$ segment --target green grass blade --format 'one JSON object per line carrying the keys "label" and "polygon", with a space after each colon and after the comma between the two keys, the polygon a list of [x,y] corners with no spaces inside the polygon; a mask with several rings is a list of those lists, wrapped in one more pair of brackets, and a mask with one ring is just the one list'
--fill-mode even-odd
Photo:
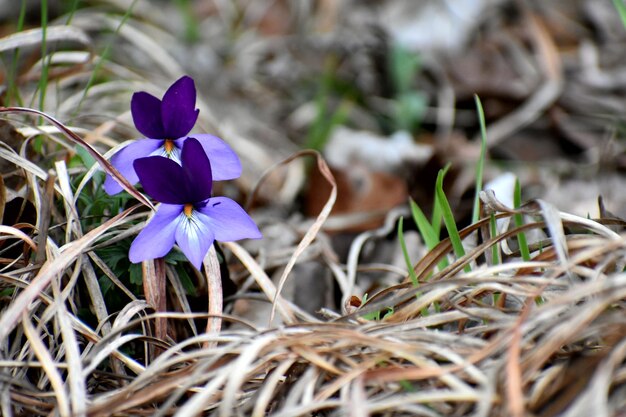
{"label": "green grass blade", "polygon": [[[23,102],[19,93],[19,90],[17,86],[17,70],[20,52],[19,48],[14,51],[7,80],[8,84],[7,100],[5,104],[7,106],[13,105],[14,99],[19,106],[23,106]],[[17,30],[18,33],[23,30],[25,21],[27,0],[22,0],[18,19]]]}
{"label": "green grass blade", "polygon": [[[498,244],[494,244],[492,247],[492,261],[494,265],[500,264],[501,262],[500,257],[500,253],[498,249],[499,248]],[[497,236],[497,224],[495,216],[496,215],[492,213],[490,217],[490,229],[491,237],[494,238]]]}
{"label": "green grass blade", "polygon": [[431,224],[426,217],[423,212],[414,200],[411,198],[409,202],[412,214],[414,220],[416,225],[417,226],[422,237],[429,250],[433,249],[440,241],[439,236],[435,231]]}
{"label": "green grass blade", "polygon": [[479,219],[480,213],[480,201],[479,197],[483,184],[483,175],[487,144],[486,128],[483,108],[480,99],[478,95],[474,95],[481,131],[481,145],[480,156],[477,162],[476,169],[476,181],[475,185],[476,189],[472,217],[472,224],[476,223]]}
{"label": "green grass blade", "polygon": [[336,69],[337,63],[335,57],[327,58],[325,69],[315,98],[316,116],[308,131],[304,147],[307,148],[322,151],[326,144],[334,128],[345,123],[350,113],[353,103],[347,98],[343,97],[338,107],[331,114],[331,109],[328,104],[332,102],[333,90],[333,84],[335,84]]}
{"label": "green grass blade", "polygon": [[391,46],[388,65],[395,94],[398,95],[412,91],[412,84],[415,77],[418,72],[421,65],[420,56],[397,43]]}
{"label": "green grass blade", "polygon": [[[443,217],[443,211],[439,200],[435,196],[433,208],[433,212],[431,218],[431,223],[434,230],[438,237],[441,235],[441,228]],[[451,166],[450,162],[444,166],[443,171],[443,175],[445,176]]]}
{"label": "green grass blade", "polygon": [[419,284],[417,276],[415,272],[414,267],[410,259],[406,245],[403,233],[403,217],[401,216],[398,223],[398,237],[406,264],[408,269],[410,278],[414,286],[416,286]]}
{"label": "green grass blade", "polygon": [[71,5],[69,10],[68,15],[66,22],[66,25],[70,25],[73,18],[78,8],[78,4],[80,0],[74,0]]}
{"label": "green grass blade", "polygon": [[39,81],[39,110],[44,112],[45,95],[46,95],[48,79],[48,70],[49,60],[46,59],[47,53],[47,36],[48,14],[48,4],[47,0],[41,0],[41,21],[42,37],[41,48],[42,70]]}
{"label": "green grass blade", "polygon": [[[525,233],[522,232],[517,234],[517,237],[520,251],[523,261],[530,261],[530,253]],[[514,191],[514,207],[518,209],[521,205],[521,189],[520,184],[518,179],[516,179]],[[517,227],[523,226],[523,215],[518,213],[514,215],[514,222]]]}
{"label": "green grass blade", "polygon": [[[431,250],[440,242],[439,234],[430,223],[418,205],[410,198],[410,207],[414,221],[428,249]],[[442,270],[450,264],[445,257],[438,263],[439,270]]]}
{"label": "green grass blade", "polygon": [[193,5],[191,0],[175,0],[175,3],[181,14],[184,20],[185,34],[185,39],[187,42],[194,43],[200,41],[200,22],[197,16]]}
{"label": "green grass blade", "polygon": [[626,5],[623,0],[613,0],[614,7],[615,7],[625,28],[626,28]]}
{"label": "green grass blade", "polygon": [[113,36],[105,48],[96,64],[95,65],[81,98],[74,112],[74,117],[78,114],[83,103],[90,89],[94,83],[101,67],[107,61],[111,49],[118,36],[121,29],[128,20],[132,14],[132,12],[138,0],[134,0],[128,8],[116,29]]}
{"label": "green grass blade", "polygon": [[[443,179],[445,174],[445,170],[440,170],[436,182],[436,199],[438,199],[441,206],[444,223],[448,232],[455,255],[459,258],[465,255],[465,253],[455,220],[455,219],[443,188]],[[464,267],[465,272],[470,272],[471,268],[469,264]]]}

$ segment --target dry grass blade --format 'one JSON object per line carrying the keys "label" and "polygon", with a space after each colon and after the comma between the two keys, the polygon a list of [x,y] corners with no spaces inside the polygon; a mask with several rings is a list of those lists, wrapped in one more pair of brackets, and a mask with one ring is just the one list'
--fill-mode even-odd
{"label": "dry grass blade", "polygon": [[522,335],[522,325],[525,319],[530,312],[530,305],[531,301],[527,301],[522,313],[512,329],[512,333],[506,366],[507,377],[506,380],[506,388],[508,403],[508,409],[511,416],[516,417],[523,417],[525,413],[524,395],[523,391],[522,374],[520,363]]}
{"label": "dry grass blade", "polygon": [[20,230],[10,226],[0,225],[0,234],[12,236],[21,240],[27,244],[35,251],[37,250],[37,246],[33,240],[30,237]]}
{"label": "dry grass blade", "polygon": [[224,242],[223,246],[227,248],[239,259],[254,278],[261,289],[269,300],[275,300],[277,310],[285,322],[292,323],[296,321],[296,317],[293,310],[283,298],[278,293],[275,286],[265,272],[252,257],[248,252],[239,245],[233,242]]}
{"label": "dry grass blade", "polygon": [[47,261],[29,285],[4,312],[0,320],[0,340],[4,340],[15,327],[18,324],[19,318],[28,308],[30,304],[39,294],[45,290],[53,279],[54,279],[81,255],[87,247],[91,245],[100,235],[130,214],[140,206],[136,205],[117,215],[91,231],[81,238],[74,241],[63,248],[60,256],[55,259]]}
{"label": "dry grass blade", "polygon": [[607,393],[609,393],[612,383],[613,374],[626,357],[626,340],[622,340],[614,349],[611,353],[599,366],[595,376],[590,382],[590,388],[583,395],[579,396],[563,415],[565,417],[580,417],[590,415],[606,417],[614,414],[615,410],[609,410],[607,402]]}
{"label": "dry grass blade", "polygon": [[[0,52],[8,51],[27,46],[39,45],[43,38],[42,29],[38,28],[34,28],[0,38]],[[67,26],[51,26],[46,29],[46,42],[66,41],[75,42],[83,45],[89,47],[91,46],[91,41],[85,32],[75,27]]]}
{"label": "dry grass blade", "polygon": [[38,333],[30,322],[30,318],[25,310],[22,314],[22,321],[25,335],[30,343],[34,353],[39,360],[49,379],[54,391],[57,401],[59,414],[64,417],[71,417],[70,404],[65,388],[62,376],[56,368],[55,361],[39,337]]}
{"label": "dry grass blade", "polygon": [[79,136],[60,122],[51,116],[43,112],[34,109],[18,107],[0,107],[0,114],[5,113],[24,113],[37,115],[43,117],[51,123],[69,139],[76,144],[81,146],[99,163],[103,170],[114,177],[126,191],[138,200],[149,207],[153,208],[152,203],[148,200],[132,186],[125,177],[122,176],[93,146],[86,142]]}
{"label": "dry grass blade", "polygon": [[78,341],[71,322],[69,318],[69,314],[64,304],[66,297],[63,297],[56,281],[52,281],[52,285],[55,302],[54,307],[56,310],[56,317],[58,321],[65,351],[65,356],[68,372],[68,384],[70,400],[73,416],[81,417],[85,416],[87,404],[87,389],[84,377],[81,356]]}
{"label": "dry grass blade", "polygon": [[299,257],[315,238],[322,226],[324,222],[329,216],[337,197],[337,184],[327,164],[318,152],[310,151],[302,151],[290,157],[280,164],[284,164],[303,155],[310,155],[315,156],[319,170],[331,186],[331,192],[319,215],[300,241],[294,252],[291,256],[279,280],[275,296],[272,302],[272,311],[270,317],[270,323],[274,316],[277,302],[277,298],[281,291],[290,273]]}
{"label": "dry grass blade", "polygon": [[263,417],[266,413],[275,391],[278,389],[279,385],[287,372],[295,363],[295,359],[290,358],[281,362],[270,374],[264,381],[263,387],[259,390],[259,394],[253,410],[251,414],[252,417]]}

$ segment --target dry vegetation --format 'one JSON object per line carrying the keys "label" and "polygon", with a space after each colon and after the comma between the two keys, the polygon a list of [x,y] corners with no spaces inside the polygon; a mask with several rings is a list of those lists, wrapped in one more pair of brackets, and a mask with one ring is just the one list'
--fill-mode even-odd
{"label": "dry vegetation", "polygon": [[[1,9],[0,42],[5,83],[0,128],[0,413],[4,416],[413,416],[523,416],[604,417],[626,415],[626,257],[623,124],[626,32],[611,2],[595,0],[557,1],[485,1],[472,12],[453,2],[211,1],[160,2],[87,1],[68,15],[69,2],[50,2],[43,49],[40,5],[27,2],[25,25],[18,33],[14,11]],[[218,192],[244,202],[265,236],[261,241],[219,244],[220,268],[206,260],[202,273],[194,270],[177,251],[165,260],[132,266],[127,259],[128,246],[150,213],[149,202],[137,191],[113,199],[100,190],[108,158],[123,142],[136,136],[127,104],[133,91],[146,90],[158,95],[181,74],[193,75],[199,87],[200,130],[221,136],[239,153],[245,168],[241,179],[218,185]],[[444,191],[454,210],[462,249],[446,237],[429,250],[416,231],[407,202],[411,196],[430,218],[437,173],[450,161]],[[481,137],[472,94],[483,100],[487,123],[486,181],[512,170],[520,180],[526,203],[512,210],[513,184],[480,192],[480,219],[471,221]],[[421,63],[392,45],[419,16],[438,16],[428,31],[430,48],[410,39],[421,51]],[[142,282],[153,279],[158,268],[166,268],[166,312],[157,313],[144,296]],[[221,274],[224,284],[224,315],[209,315],[216,297],[206,281]],[[414,265],[409,273],[395,231],[402,216],[407,255]],[[442,41],[434,27],[444,27],[446,16],[458,30]],[[438,221],[443,236],[457,235]],[[397,132],[409,129],[408,143]],[[458,23],[459,13],[474,17]]]}

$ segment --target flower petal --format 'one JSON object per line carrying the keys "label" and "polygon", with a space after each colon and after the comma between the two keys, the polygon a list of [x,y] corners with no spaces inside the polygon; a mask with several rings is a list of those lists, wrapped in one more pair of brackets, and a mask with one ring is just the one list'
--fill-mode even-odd
{"label": "flower petal", "polygon": [[193,138],[189,138],[184,141],[181,155],[182,167],[185,174],[185,179],[189,186],[192,199],[187,202],[194,203],[203,201],[211,196],[212,186],[212,170],[210,161],[199,141]]}
{"label": "flower petal", "polygon": [[182,164],[181,159],[181,148],[175,146],[168,152],[163,143],[163,145],[150,154],[149,156],[158,156],[165,157],[172,160],[180,165]]}
{"label": "flower petal", "polygon": [[146,92],[138,92],[132,95],[131,104],[131,112],[136,129],[148,138],[161,139],[165,139],[165,130],[161,116],[162,112],[162,105],[161,100]]}
{"label": "flower petal", "polygon": [[154,199],[162,203],[171,204],[186,204],[192,202],[190,198],[193,194],[190,189],[193,184],[190,184],[185,177],[182,167],[170,159],[159,156],[150,156],[152,157],[141,158],[134,161],[133,165],[145,192]]}
{"label": "flower petal", "polygon": [[[139,180],[132,163],[137,159],[148,156],[161,146],[162,141],[146,139],[140,139],[122,148],[111,157],[111,163],[132,185],[136,184]],[[104,184],[104,190],[110,195],[116,194],[124,190],[112,176],[107,174]]]}
{"label": "flower petal", "polygon": [[190,218],[186,216],[179,221],[175,236],[176,242],[189,261],[200,271],[202,263],[208,251],[214,240],[214,236],[208,225],[202,221],[206,217],[194,210]]}
{"label": "flower petal", "polygon": [[257,239],[263,236],[254,222],[241,206],[231,199],[224,197],[216,197],[210,199],[204,207],[198,209],[198,211],[209,219],[199,216],[203,223],[207,224],[215,237],[217,241],[234,241],[246,238]]}
{"label": "flower petal", "polygon": [[214,181],[228,180],[241,177],[242,167],[239,158],[235,152],[228,144],[218,137],[208,134],[195,134],[191,137],[198,139],[211,163],[211,167]]}
{"label": "flower petal", "polygon": [[131,262],[136,263],[149,259],[153,259],[165,256],[169,252],[173,246],[175,241],[175,235],[181,216],[187,217],[182,213],[184,206],[177,205],[161,204],[152,218],[149,222],[138,235],[131,245],[129,253],[129,258]]}
{"label": "flower petal", "polygon": [[187,134],[193,127],[198,117],[199,110],[195,109],[196,95],[194,80],[186,75],[178,80],[168,89],[164,95],[161,110],[161,115],[166,135],[164,138],[175,139],[179,138]]}

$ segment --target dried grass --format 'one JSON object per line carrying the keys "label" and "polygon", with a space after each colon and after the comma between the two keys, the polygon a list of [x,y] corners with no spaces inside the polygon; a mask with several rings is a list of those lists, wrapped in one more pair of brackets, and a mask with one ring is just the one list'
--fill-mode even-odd
{"label": "dried grass", "polygon": [[[519,211],[535,221],[493,237],[486,236],[462,258],[455,259],[450,242],[445,240],[414,267],[421,284],[417,288],[407,283],[383,289],[358,310],[324,322],[299,314],[296,307],[283,299],[275,305],[286,324],[275,328],[235,330],[227,327],[220,332],[199,333],[180,341],[153,339],[152,332],[157,321],[184,322],[198,316],[192,312],[152,314],[146,302],[133,300],[116,316],[108,316],[97,285],[90,287],[91,302],[100,320],[96,330],[81,322],[71,296],[93,273],[93,246],[106,244],[103,233],[122,232],[131,212],[124,212],[85,234],[77,221],[64,223],[66,244],[47,238],[44,265],[29,265],[21,258],[0,276],[2,287],[15,289],[0,318],[2,389],[0,399],[4,415],[47,415],[53,410],[60,415],[263,415],[286,416],[315,414],[348,415],[583,415],[591,409],[611,416],[624,407],[623,393],[626,328],[624,313],[626,294],[626,239],[602,223],[624,224],[619,220],[594,221],[561,213],[541,202],[528,204]],[[247,250],[237,244],[226,244],[264,291],[268,304],[282,299],[268,277]],[[523,232],[550,233],[533,252],[533,260],[525,262],[501,244]],[[55,198],[62,202],[67,220],[77,215],[73,196],[65,184],[68,173],[57,165]],[[162,352],[141,359],[123,347],[138,341]],[[515,214],[484,193],[485,210],[494,210],[499,219]],[[469,243],[490,219],[486,217],[459,233]],[[5,226],[0,231],[35,248],[35,243],[16,228]],[[392,307],[394,313],[379,321],[363,319],[365,314]],[[495,245],[507,261],[501,264],[489,264],[486,257]],[[25,159],[20,162],[27,176],[37,174]],[[435,267],[443,256],[452,262],[441,272]],[[43,196],[45,180],[30,181]],[[469,263],[472,272],[462,272]]]}
{"label": "dried grass", "polygon": [[[224,244],[231,265],[246,282],[236,298],[261,300],[276,311],[279,325],[249,323],[233,314],[197,313],[171,268],[166,272],[180,312],[155,313],[148,302],[136,297],[95,252],[136,234],[148,213],[135,206],[111,215],[99,226],[83,231],[78,205],[79,195],[89,188],[97,168],[68,168],[62,158],[82,145],[107,172],[116,174],[100,152],[129,137],[129,115],[112,112],[136,88],[151,88],[163,78],[180,75],[180,63],[166,51],[174,40],[152,23],[133,19],[120,31],[123,47],[137,47],[132,64],[120,65],[115,56],[98,68],[110,77],[137,80],[136,70],[156,63],[150,82],[105,81],[87,90],[83,90],[99,60],[86,32],[117,28],[118,22],[97,11],[78,15],[75,30],[53,29],[48,35],[79,44],[83,49],[55,53],[58,62],[72,66],[49,85],[47,106],[59,119],[70,120],[78,102],[98,115],[87,129],[70,126],[37,111],[17,108],[2,110],[2,116],[21,128],[20,147],[0,146],[0,158],[12,165],[14,185],[2,185],[3,195],[32,196],[37,220],[35,235],[21,225],[0,225],[0,239],[11,244],[0,249],[0,414],[7,416],[170,416],[210,415],[295,416],[304,415],[367,416],[616,416],[626,412],[626,237],[623,220],[608,218],[591,220],[560,212],[543,201],[531,201],[517,211],[503,206],[491,195],[483,193],[483,219],[460,231],[467,253],[459,259],[446,239],[420,259],[414,268],[420,285],[413,286],[404,270],[402,283],[382,288],[359,307],[350,303],[362,266],[358,258],[367,239],[389,234],[404,209],[388,213],[386,226],[362,234],[353,241],[346,266],[339,263],[326,243],[325,221],[341,222],[341,218],[328,218],[336,193],[334,180],[320,156],[317,162],[333,191],[317,220],[298,227],[299,241],[271,269],[283,268],[278,280],[272,280],[266,260],[255,248],[233,243]],[[280,293],[294,276],[292,269],[314,243],[322,247],[315,255],[334,275],[343,302],[342,311],[326,311],[326,320],[311,316]],[[238,186],[247,191],[254,189],[251,179],[283,159],[262,146],[247,146],[252,140],[232,131],[201,102],[203,124],[224,135],[252,166]],[[120,311],[110,311],[98,280],[101,271],[128,300]],[[516,213],[523,213],[528,223],[493,236],[488,233],[491,216],[509,220]],[[496,142],[514,125],[515,129],[537,115],[535,108],[521,109],[522,119],[506,119],[489,132]],[[27,146],[40,134],[51,153],[64,149],[61,158],[40,155],[36,164],[27,154]],[[32,45],[37,33],[27,32],[0,40],[0,51]],[[531,237],[532,260],[521,261],[515,237],[522,232]],[[173,328],[184,329],[184,337],[156,337],[158,324],[164,320]],[[555,52],[539,27],[536,41],[548,62]],[[39,69],[35,65],[21,82],[28,103],[36,94],[29,81]],[[285,202],[293,201],[292,185],[279,183]],[[148,2],[138,2],[138,15],[149,16]],[[147,206],[151,204],[127,183],[127,190]],[[82,322],[84,308],[97,319],[95,323]],[[374,312],[394,311],[378,321],[370,318]],[[220,16],[228,16],[227,2],[218,2]],[[76,174],[86,175],[75,189],[71,183]],[[378,269],[399,273],[392,265],[373,265]],[[38,124],[23,114],[27,112],[43,117]],[[436,265],[445,257],[450,265],[441,271]],[[205,333],[195,321],[211,323]],[[11,247],[20,247],[18,256],[8,256]],[[503,263],[493,263],[494,247]],[[82,88],[67,87],[78,82]]]}

